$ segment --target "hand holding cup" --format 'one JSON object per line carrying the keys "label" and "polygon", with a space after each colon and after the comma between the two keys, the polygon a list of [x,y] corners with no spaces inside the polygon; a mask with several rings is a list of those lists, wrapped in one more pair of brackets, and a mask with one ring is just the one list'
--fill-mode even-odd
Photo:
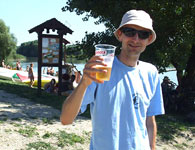
{"label": "hand holding cup", "polygon": [[104,70],[104,72],[97,72],[96,75],[96,79],[100,80],[109,81],[110,79],[112,67],[113,62],[114,58],[115,52],[116,47],[112,45],[104,44],[99,44],[95,45],[95,54],[96,56],[100,56],[102,59],[102,63],[106,64],[108,66],[101,65],[97,65],[95,66],[97,69]]}
{"label": "hand holding cup", "polygon": [[105,81],[101,80],[100,80],[96,78],[96,74],[99,72],[100,73],[104,73],[107,71],[100,69],[96,68],[96,66],[108,66],[103,62],[103,58],[99,57],[101,56],[96,56],[94,55],[85,65],[83,72],[82,82],[83,80],[87,86],[91,84],[93,80],[94,81],[98,83],[102,83]]}

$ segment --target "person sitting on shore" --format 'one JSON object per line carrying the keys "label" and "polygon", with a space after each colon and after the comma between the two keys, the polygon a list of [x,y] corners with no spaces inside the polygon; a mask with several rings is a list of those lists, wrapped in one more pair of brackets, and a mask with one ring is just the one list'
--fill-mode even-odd
{"label": "person sitting on shore", "polygon": [[166,95],[168,94],[172,91],[175,90],[175,83],[174,83],[171,81],[170,81],[169,77],[165,76],[162,83],[161,82],[162,92],[164,95],[164,96],[168,96]]}
{"label": "person sitting on shore", "polygon": [[164,105],[165,109],[167,112],[171,110],[173,107],[174,109],[174,105],[176,105],[176,99],[178,95],[178,93],[176,89],[176,84],[169,79],[169,77],[165,76],[162,83],[161,84],[163,97],[164,101]]}
{"label": "person sitting on shore", "polygon": [[73,89],[73,84],[70,79],[70,75],[68,74],[63,74],[62,79],[62,88],[61,86],[62,95],[67,96],[72,92],[74,88]]}
{"label": "person sitting on shore", "polygon": [[47,75],[50,75],[50,68],[48,66],[47,71]]}
{"label": "person sitting on shore", "polygon": [[59,72],[57,70],[55,76],[58,76],[59,74]]}
{"label": "person sitting on shore", "polygon": [[9,65],[6,66],[5,64],[5,68],[10,69],[11,69],[13,68]]}
{"label": "person sitting on shore", "polygon": [[52,66],[50,69],[50,75],[54,76],[54,70]]}
{"label": "person sitting on shore", "polygon": [[75,78],[77,85],[80,81],[82,76],[81,77],[81,72],[79,71],[77,72],[75,72],[76,80]]}
{"label": "person sitting on shore", "polygon": [[76,75],[71,75],[71,80],[70,78],[73,89],[75,89],[78,85],[78,84],[76,80]]}
{"label": "person sitting on shore", "polygon": [[56,80],[55,79],[51,79],[51,81],[50,82],[45,84],[44,86],[44,90],[48,93],[56,93]]}

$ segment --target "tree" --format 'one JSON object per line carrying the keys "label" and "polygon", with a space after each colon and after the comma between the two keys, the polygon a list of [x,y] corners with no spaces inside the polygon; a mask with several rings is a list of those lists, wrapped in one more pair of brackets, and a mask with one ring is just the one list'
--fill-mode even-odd
{"label": "tree", "polygon": [[12,51],[16,51],[16,38],[9,32],[9,28],[5,25],[4,21],[0,19],[0,60],[6,59],[7,55],[8,57],[9,55]]}
{"label": "tree", "polygon": [[[95,33],[87,34],[80,44],[77,44],[87,53],[84,53],[87,58],[93,54],[94,54],[93,47],[96,43],[101,43],[103,38],[105,43],[113,43],[109,40],[113,38],[113,32],[119,25],[123,14],[127,11],[131,9],[140,9],[144,10],[150,14],[154,21],[154,29],[157,34],[157,39],[155,43],[149,46],[143,54],[140,59],[150,62],[156,65],[160,72],[165,72],[167,67],[171,65],[176,68],[179,87],[181,93],[188,91],[195,91],[195,48],[194,25],[195,25],[194,19],[195,15],[195,1],[191,0],[177,0],[173,1],[167,0],[162,1],[156,0],[122,0],[124,1],[116,0],[97,0],[99,1],[91,0],[68,0],[66,4],[62,9],[64,11],[76,12],[77,15],[86,14],[83,20],[86,21],[91,17],[99,19],[95,24],[104,23],[107,29],[104,33]],[[118,44],[117,52],[120,50],[120,44]],[[115,46],[116,44],[115,40],[112,41],[115,42]]]}
{"label": "tree", "polygon": [[23,43],[18,47],[17,52],[19,54],[23,55],[27,57],[38,57],[38,42],[36,39],[35,41],[31,41]]}

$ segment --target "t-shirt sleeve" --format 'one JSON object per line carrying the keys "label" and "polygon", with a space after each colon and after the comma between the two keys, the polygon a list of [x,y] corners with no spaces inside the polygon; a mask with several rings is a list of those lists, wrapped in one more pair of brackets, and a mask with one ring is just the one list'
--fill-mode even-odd
{"label": "t-shirt sleeve", "polygon": [[159,76],[157,73],[156,85],[155,83],[156,87],[155,89],[154,87],[154,94],[151,100],[150,99],[150,104],[148,109],[147,112],[147,116],[151,116],[160,115],[165,113],[163,99],[161,88],[160,79],[159,80]]}
{"label": "t-shirt sleeve", "polygon": [[94,101],[95,97],[95,93],[97,85],[97,83],[93,82],[87,89],[83,98],[82,104],[80,109],[80,113],[86,112],[85,111],[86,109],[88,104],[92,103]]}

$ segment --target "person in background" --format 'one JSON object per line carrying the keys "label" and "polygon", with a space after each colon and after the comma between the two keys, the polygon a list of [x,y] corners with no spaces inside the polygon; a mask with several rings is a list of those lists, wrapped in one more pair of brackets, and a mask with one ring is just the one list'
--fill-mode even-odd
{"label": "person in background", "polygon": [[75,89],[77,87],[78,83],[76,83],[76,76],[73,74],[72,74],[70,79],[71,85],[71,89]]}
{"label": "person in background", "polygon": [[81,78],[81,73],[82,72],[79,71],[75,72],[75,74],[76,78],[75,76],[76,80],[75,78],[77,84],[80,82]]}
{"label": "person in background", "polygon": [[57,70],[55,76],[58,76],[59,74],[59,72]]}
{"label": "person in background", "polygon": [[7,68],[6,67],[4,60],[2,60],[1,65],[3,68]]}
{"label": "person in background", "polygon": [[176,89],[176,84],[169,79],[170,78],[166,76],[163,78],[163,82],[161,83],[162,91],[163,95],[164,105],[166,112],[168,112],[172,111],[176,108],[178,107],[174,105],[176,105],[176,99],[178,95],[178,91]]}
{"label": "person in background", "polygon": [[159,75],[156,67],[149,63],[139,60],[141,53],[145,51],[146,47],[155,41],[156,37],[155,31],[153,29],[152,20],[147,12],[140,10],[130,10],[125,13],[122,19],[120,26],[115,30],[114,34],[116,38],[122,45],[119,56],[115,56],[112,68],[110,81],[105,81],[96,79],[96,72],[106,73],[107,71],[95,68],[96,65],[108,66],[101,61],[104,59],[98,56],[93,56],[85,65],[83,72],[83,76],[77,87],[67,98],[64,102],[60,118],[63,125],[71,124],[79,113],[83,113],[86,109],[88,104],[90,104],[90,108],[92,124],[92,133],[90,145],[90,150],[155,150],[157,127],[155,119],[156,115],[164,114],[164,108]]}
{"label": "person in background", "polygon": [[62,95],[67,96],[72,92],[73,88],[73,84],[70,79],[71,79],[70,75],[66,73],[62,75],[62,85],[61,89]]}
{"label": "person in background", "polygon": [[47,75],[50,75],[50,68],[48,66],[47,71]]}
{"label": "person in background", "polygon": [[45,66],[43,69],[43,74],[45,74]]}
{"label": "person in background", "polygon": [[50,75],[54,76],[54,68],[52,66],[50,69]]}
{"label": "person in background", "polygon": [[50,82],[45,84],[44,86],[44,90],[49,93],[56,93],[56,80],[55,79],[51,79],[51,81]]}
{"label": "person in background", "polygon": [[26,72],[29,72],[29,66],[27,64],[26,68]]}
{"label": "person in background", "polygon": [[13,68],[9,65],[5,66],[7,65],[4,66],[8,69],[12,69]]}
{"label": "person in background", "polygon": [[33,63],[31,63],[30,66],[28,74],[28,76],[30,80],[30,87],[33,87],[34,81],[34,74],[33,67]]}
{"label": "person in background", "polygon": [[17,61],[16,64],[16,69],[18,70],[22,70],[22,69],[20,61]]}

